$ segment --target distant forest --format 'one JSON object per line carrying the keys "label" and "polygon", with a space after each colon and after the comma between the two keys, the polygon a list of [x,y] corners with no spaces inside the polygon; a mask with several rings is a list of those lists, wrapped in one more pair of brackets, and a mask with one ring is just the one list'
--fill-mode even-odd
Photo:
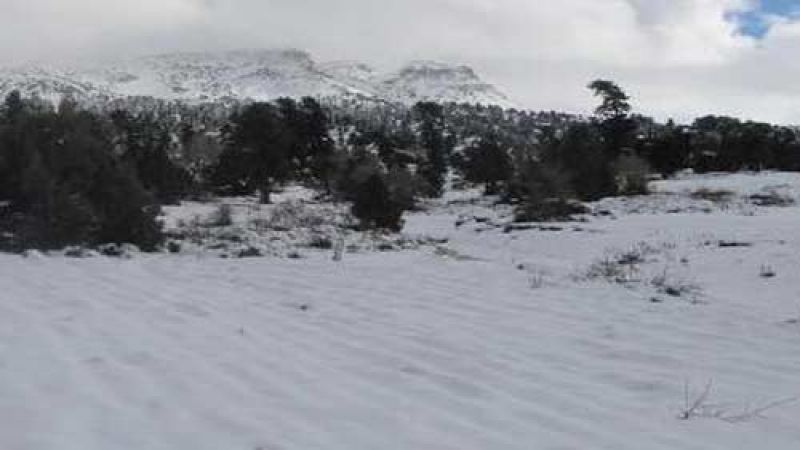
{"label": "distant forest", "polygon": [[687,169],[699,172],[753,170],[800,171],[800,133],[794,128],[719,116],[703,116],[690,124],[660,123],[635,113],[625,91],[612,81],[598,80],[588,85],[600,103],[592,115],[583,117],[553,112],[532,112],[488,106],[421,102],[412,107],[388,104],[282,98],[270,103],[235,102],[194,105],[138,97],[86,109],[66,99],[57,106],[11,93],[0,108],[0,246],[7,251],[62,248],[69,245],[94,246],[106,243],[131,243],[147,251],[159,250],[165,241],[158,218],[161,205],[214,196],[257,195],[268,204],[272,190],[286,183],[302,183],[318,190],[321,197],[352,203],[352,212],[364,229],[400,230],[403,212],[415,207],[419,199],[442,197],[450,180],[460,186],[479,186],[499,201],[515,205],[519,221],[565,220],[582,209],[581,202],[612,196],[646,194],[649,180]]}

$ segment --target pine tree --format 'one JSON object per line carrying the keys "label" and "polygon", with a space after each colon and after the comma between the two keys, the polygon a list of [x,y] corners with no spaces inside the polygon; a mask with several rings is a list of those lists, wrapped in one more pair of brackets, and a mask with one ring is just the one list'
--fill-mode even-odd
{"label": "pine tree", "polygon": [[303,140],[303,150],[302,154],[303,170],[308,170],[316,180],[323,182],[327,189],[330,189],[330,180],[333,160],[334,144],[330,136],[328,115],[313,97],[303,97],[300,103],[300,108],[302,115],[300,134]]}
{"label": "pine tree", "polygon": [[112,152],[113,145],[108,131],[108,124],[93,114],[65,108],[57,112],[31,110],[0,126],[0,157],[4,171],[18,174],[4,183],[4,195],[10,202],[8,209],[13,220],[2,222],[2,232],[12,237],[3,243],[13,249],[36,248],[49,249],[72,245],[91,245],[108,242],[136,244],[146,250],[154,250],[163,239],[160,223],[156,220],[159,210],[157,204]]}
{"label": "pine tree", "polygon": [[211,168],[209,178],[215,189],[222,193],[240,195],[260,191],[263,200],[267,202],[274,183],[284,181],[290,178],[292,173],[292,164],[291,157],[295,142],[292,130],[288,129],[278,108],[268,103],[255,103],[245,107],[242,111],[233,114],[229,123],[223,129],[225,148],[217,164]]}
{"label": "pine tree", "polygon": [[4,111],[6,120],[11,123],[16,122],[20,117],[24,111],[25,105],[19,90],[14,90],[6,97],[4,105]]}
{"label": "pine tree", "polygon": [[442,106],[432,102],[418,102],[413,109],[419,123],[420,142],[421,146],[426,152],[427,159],[418,172],[427,182],[429,186],[429,194],[433,197],[441,197],[444,190],[445,180],[448,169],[448,160],[449,154],[445,137],[445,127],[444,112]]}
{"label": "pine tree", "polygon": [[364,181],[355,187],[352,211],[353,215],[360,219],[363,228],[371,229],[375,228],[396,231],[402,230],[402,216],[404,209],[403,205],[395,198],[389,187],[385,176],[378,172],[374,172]]}
{"label": "pine tree", "polygon": [[654,170],[664,175],[671,175],[689,165],[689,156],[690,132],[683,127],[676,126],[673,120],[669,120],[664,128],[651,137],[648,141],[644,143],[643,153],[647,158]]}
{"label": "pine tree", "polygon": [[615,82],[604,80],[597,80],[588,85],[594,94],[602,99],[601,104],[597,107],[595,112],[600,120],[599,126],[603,136],[606,156],[609,161],[613,161],[622,154],[625,149],[631,146],[633,133],[636,129],[636,123],[629,116],[631,109],[628,96]]}
{"label": "pine tree", "polygon": [[465,177],[468,181],[485,184],[485,191],[486,195],[498,194],[498,184],[509,180],[512,174],[511,159],[507,148],[496,135],[491,134],[482,138],[475,144],[466,149],[463,165],[465,170]]}
{"label": "pine tree", "polygon": [[544,150],[544,161],[550,166],[560,168],[569,178],[570,184],[578,197],[583,200],[595,200],[616,194],[614,175],[611,168],[611,162],[604,152],[604,142],[600,133],[594,126],[587,124],[576,124],[569,127],[561,138],[553,141]]}

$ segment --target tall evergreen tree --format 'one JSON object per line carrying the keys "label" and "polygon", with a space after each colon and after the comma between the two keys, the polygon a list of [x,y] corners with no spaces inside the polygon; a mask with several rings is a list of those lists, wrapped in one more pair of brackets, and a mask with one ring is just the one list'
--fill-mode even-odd
{"label": "tall evergreen tree", "polygon": [[420,168],[419,173],[428,182],[430,189],[430,196],[439,197],[443,194],[448,165],[449,153],[445,136],[445,125],[444,112],[441,105],[431,102],[420,102],[415,105],[414,110],[419,126],[420,142],[421,146],[426,152],[426,161]]}
{"label": "tall evergreen tree", "polygon": [[0,127],[0,157],[3,172],[19,174],[4,183],[3,188],[10,219],[1,224],[5,247],[14,249],[35,248],[52,249],[74,244],[88,245],[111,242],[136,244],[146,250],[154,250],[163,238],[160,224],[156,219],[159,209],[155,201],[112,152],[112,143],[107,123],[94,115],[68,108],[57,111],[36,111],[17,114]]}
{"label": "tall evergreen tree", "polygon": [[616,193],[614,178],[611,168],[611,163],[604,152],[602,136],[595,126],[587,124],[576,124],[569,127],[561,138],[553,141],[544,150],[544,158],[548,165],[559,168],[568,174],[570,183],[578,197],[583,200],[596,200]]}
{"label": "tall evergreen tree", "polygon": [[301,138],[303,142],[301,152],[302,169],[309,172],[313,177],[322,182],[329,188],[335,146],[330,136],[330,127],[328,115],[313,97],[305,97],[301,99],[299,107],[302,114],[299,128]]}
{"label": "tall evergreen tree", "polygon": [[189,192],[193,183],[193,179],[187,170],[177,165],[170,156],[171,144],[171,134],[167,124],[160,121],[151,114],[145,114],[133,115],[126,111],[114,111],[112,115],[112,121],[115,125],[123,159],[131,168],[144,187],[154,195],[161,203],[175,203]]}
{"label": "tall evergreen tree", "polygon": [[21,93],[17,90],[13,90],[6,98],[4,104],[4,113],[6,120],[13,123],[19,118],[24,111],[25,105],[22,99]]}
{"label": "tall evergreen tree", "polygon": [[466,149],[463,164],[465,171],[465,177],[468,181],[485,184],[485,194],[490,195],[498,193],[498,186],[500,182],[508,181],[512,174],[511,159],[508,149],[501,141],[497,135],[491,134],[482,138],[476,143]]}
{"label": "tall evergreen tree", "polygon": [[636,122],[629,117],[631,109],[628,96],[615,82],[604,80],[595,80],[589,86],[596,96],[601,98],[601,104],[596,108],[595,112],[600,121],[599,126],[603,135],[606,157],[611,161],[620,156],[625,148],[632,145],[633,133],[636,129]]}
{"label": "tall evergreen tree", "polygon": [[270,103],[254,103],[231,115],[230,123],[223,128],[223,132],[225,148],[217,164],[211,169],[210,180],[213,186],[223,193],[239,195],[252,193],[257,190],[261,192],[263,201],[268,201],[274,183],[286,180],[291,177],[292,167],[290,158],[295,139],[287,127],[278,108]]}

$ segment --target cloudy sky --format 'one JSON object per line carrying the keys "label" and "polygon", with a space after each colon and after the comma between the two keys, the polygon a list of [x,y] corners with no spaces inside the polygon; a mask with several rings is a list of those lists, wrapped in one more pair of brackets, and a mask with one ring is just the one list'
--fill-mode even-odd
{"label": "cloudy sky", "polygon": [[358,59],[388,70],[412,59],[434,59],[472,65],[488,80],[495,83],[523,107],[588,112],[594,101],[584,85],[596,77],[616,79],[634,98],[638,111],[662,118],[675,117],[682,121],[703,113],[718,113],[783,123],[800,123],[800,0],[135,0],[0,0],[3,21],[0,27],[0,63],[9,64],[42,59],[131,55],[180,50],[205,50],[264,47],[294,47],[309,50],[319,60]]}

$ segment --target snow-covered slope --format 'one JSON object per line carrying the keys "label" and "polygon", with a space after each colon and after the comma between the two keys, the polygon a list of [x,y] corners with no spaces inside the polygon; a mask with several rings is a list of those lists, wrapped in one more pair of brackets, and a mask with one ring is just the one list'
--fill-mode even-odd
{"label": "snow-covered slope", "polygon": [[[450,237],[446,246],[404,252],[348,253],[340,263],[331,261],[331,251],[304,250],[305,259],[223,259],[193,255],[143,256],[129,259],[0,256],[0,448],[12,450],[220,450],[411,450],[611,449],[616,450],[795,450],[800,442],[800,312],[797,268],[800,264],[800,207],[760,208],[745,212],[720,207],[704,212],[648,211],[631,215],[623,205],[610,206],[613,216],[592,217],[585,223],[547,225],[546,229],[510,232],[490,225],[503,222],[505,213],[469,192],[448,193],[448,202],[409,216],[408,232]],[[787,193],[800,193],[800,176],[794,173],[721,177],[690,177],[657,185],[663,195],[723,187],[745,196],[784,186]],[[588,269],[617,251],[640,255],[624,283],[586,278]],[[670,295],[662,286],[696,286],[685,295]]]}
{"label": "snow-covered slope", "polygon": [[513,106],[511,102],[494,87],[484,82],[469,68],[429,62],[411,64],[395,73],[381,74],[364,64],[355,62],[317,64],[308,53],[296,50],[242,50],[225,52],[179,53],[145,57],[100,64],[94,63],[67,68],[39,67],[0,69],[0,96],[17,89],[27,96],[36,96],[56,101],[65,95],[81,101],[105,101],[110,98],[145,96],[170,100],[199,101],[214,101],[226,98],[268,100],[283,96],[294,97],[307,96],[349,98],[356,96],[378,100],[411,104],[421,100],[448,101]]}
{"label": "snow-covered slope", "polygon": [[508,108],[515,107],[514,103],[494,86],[485,82],[469,67],[452,65],[430,61],[415,61],[394,72],[382,73],[364,64],[355,62],[339,62],[323,65],[323,70],[334,78],[385,100],[407,104],[411,104],[422,101],[451,102],[491,105],[496,105]]}
{"label": "snow-covered slope", "polygon": [[319,69],[334,79],[338,80],[347,85],[364,93],[371,94],[376,94],[376,80],[379,76],[379,72],[371,66],[363,63],[352,61],[338,61],[321,64]]}
{"label": "snow-covered slope", "polygon": [[382,78],[378,85],[379,91],[384,98],[405,103],[422,100],[429,101],[446,102],[457,98],[460,102],[475,104],[496,105],[508,108],[514,107],[513,102],[492,85],[481,80],[472,69],[466,66],[454,66],[428,61],[418,61],[410,64],[395,73]]}
{"label": "snow-covered slope", "polygon": [[237,98],[270,99],[282,96],[297,97],[305,95],[328,96],[344,95],[349,92],[347,87],[317,70],[309,54],[299,51],[263,51],[253,50],[218,53],[181,53],[141,58],[77,74],[78,77],[88,78],[100,84],[107,84],[114,91],[124,95],[142,95],[160,98],[192,100],[214,100],[227,97]]}
{"label": "snow-covered slope", "polygon": [[48,101],[56,103],[66,96],[81,102],[100,102],[105,101],[118,95],[102,83],[96,83],[82,77],[78,77],[71,73],[62,69],[36,67],[0,68],[0,95],[4,98],[12,91],[17,90],[26,98],[36,97]]}

